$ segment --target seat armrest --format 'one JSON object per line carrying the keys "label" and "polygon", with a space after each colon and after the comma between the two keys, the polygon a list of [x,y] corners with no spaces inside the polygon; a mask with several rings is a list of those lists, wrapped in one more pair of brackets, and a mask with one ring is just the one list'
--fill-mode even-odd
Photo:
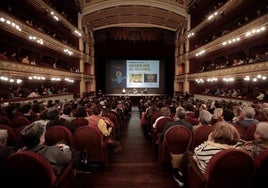
{"label": "seat armrest", "polygon": [[206,183],[206,179],[204,175],[199,168],[194,158],[192,157],[190,157],[188,167],[187,182],[189,186],[189,188],[204,188]]}
{"label": "seat armrest", "polygon": [[75,177],[75,161],[73,158],[68,165],[62,169],[62,171],[58,177],[54,185],[54,187],[62,188],[65,187],[72,187],[72,184]]}

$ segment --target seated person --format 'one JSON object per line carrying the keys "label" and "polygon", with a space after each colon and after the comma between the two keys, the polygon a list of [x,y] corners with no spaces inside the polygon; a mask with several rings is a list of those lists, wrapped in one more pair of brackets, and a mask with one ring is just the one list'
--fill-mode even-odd
{"label": "seated person", "polygon": [[60,116],[59,109],[58,109],[55,107],[52,107],[48,108],[47,114],[48,122],[46,126],[47,128],[53,126],[58,125],[63,126],[67,128],[73,133],[75,129],[74,128],[71,124],[71,123],[66,120],[62,118],[60,118]]}
{"label": "seated person", "polygon": [[256,113],[254,108],[249,106],[247,106],[242,109],[242,111],[243,119],[239,121],[236,122],[237,125],[238,123],[238,125],[243,127],[243,128],[247,129],[250,125],[259,123],[260,122],[256,119],[255,118],[255,113]]}
{"label": "seated person", "polygon": [[266,122],[261,122],[257,124],[256,130],[254,134],[254,139],[253,141],[249,141],[245,143],[242,147],[244,149],[249,152],[250,155],[254,158],[256,158],[259,153],[266,149],[268,149],[268,123]]}
{"label": "seated person", "polygon": [[113,126],[114,126],[109,118],[103,116],[103,110],[101,104],[97,105],[93,108],[93,114],[89,116],[88,121],[88,126],[92,126],[98,128],[98,129],[103,136],[105,142],[107,142],[110,150],[111,151],[114,153],[117,153],[121,151],[122,149],[120,145],[120,142],[112,138],[112,132]]}
{"label": "seated person", "polygon": [[164,126],[162,131],[159,135],[159,140],[161,140],[162,141],[166,132],[170,127],[175,126],[183,126],[187,128],[191,131],[193,130],[193,128],[191,124],[185,121],[184,120],[186,112],[184,108],[182,107],[177,107],[176,109],[176,113],[173,121],[171,121],[165,124],[165,126]]}
{"label": "seated person", "polygon": [[208,163],[211,158],[217,153],[226,149],[235,148],[237,148],[240,140],[240,135],[239,133],[234,126],[224,121],[219,121],[221,122],[217,122],[214,126],[214,129],[210,134],[208,137],[208,140],[204,142],[195,148],[193,153],[189,152],[185,152],[179,165],[179,169],[176,174],[173,175],[174,180],[181,186],[185,185],[184,184],[184,180],[186,179],[188,162],[189,157],[192,156],[197,162],[197,164],[201,172],[204,173],[206,169]]}
{"label": "seated person", "polygon": [[1,170],[1,166],[4,160],[11,154],[16,151],[15,147],[11,146],[7,146],[8,132],[6,129],[0,129],[0,168]]}
{"label": "seated person", "polygon": [[20,134],[22,141],[25,145],[25,146],[18,150],[20,151],[25,150],[34,152],[39,154],[45,157],[50,163],[56,175],[60,174],[62,169],[71,162],[72,158],[72,152],[69,146],[66,145],[61,143],[62,144],[57,144],[53,146],[48,146],[44,144],[45,140],[46,126],[39,122],[34,122],[23,129]]}

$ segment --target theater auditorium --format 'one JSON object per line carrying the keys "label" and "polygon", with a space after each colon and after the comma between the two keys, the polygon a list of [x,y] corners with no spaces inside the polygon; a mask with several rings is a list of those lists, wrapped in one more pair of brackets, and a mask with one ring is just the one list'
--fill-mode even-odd
{"label": "theater auditorium", "polygon": [[268,168],[268,0],[92,0],[0,0],[0,175],[1,187],[8,188],[16,187],[65,188],[100,188],[104,187],[117,188],[145,187],[164,188],[182,187],[191,188],[259,188],[266,184]]}

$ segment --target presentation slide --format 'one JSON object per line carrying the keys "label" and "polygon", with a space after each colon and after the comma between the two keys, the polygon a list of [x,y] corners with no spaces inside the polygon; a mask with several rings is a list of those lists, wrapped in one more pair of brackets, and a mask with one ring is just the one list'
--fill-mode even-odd
{"label": "presentation slide", "polygon": [[126,87],[129,88],[158,88],[159,86],[159,61],[157,60],[127,60],[126,67],[126,76],[127,74]]}
{"label": "presentation slide", "polygon": [[[105,69],[102,76],[103,80],[105,84],[102,90],[106,93],[113,94],[123,93],[128,94],[159,94],[165,93],[166,86],[168,86],[171,84],[167,84],[167,80],[165,72],[167,64],[165,60],[157,59],[107,59],[105,62]],[[172,76],[168,75],[170,78],[174,78]]]}

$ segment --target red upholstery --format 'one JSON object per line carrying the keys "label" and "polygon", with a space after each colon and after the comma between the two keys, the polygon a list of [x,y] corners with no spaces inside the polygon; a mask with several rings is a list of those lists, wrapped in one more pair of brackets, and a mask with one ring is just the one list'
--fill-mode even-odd
{"label": "red upholstery", "polygon": [[103,136],[97,128],[92,126],[82,126],[75,130],[75,132],[73,133],[76,150],[80,151],[81,153],[86,152],[87,154],[87,162],[92,163],[98,162],[105,164],[105,163],[107,159],[107,148],[103,140]]}
{"label": "red upholstery", "polygon": [[254,134],[256,130],[256,124],[253,124],[249,126],[246,130],[245,136],[245,140],[248,141],[254,140]]}
{"label": "red upholstery", "polygon": [[198,125],[199,123],[199,122],[198,118],[189,116],[186,116],[184,120],[192,125]]}
{"label": "red upholstery", "polygon": [[187,183],[189,188],[216,188],[214,187],[221,188],[249,188],[251,184],[254,171],[254,162],[248,153],[238,149],[228,149],[217,153],[210,160],[207,166],[206,170],[204,174],[200,171],[195,160],[192,158],[190,159],[190,163],[188,167],[188,176],[187,174],[188,179]]}
{"label": "red upholstery", "polygon": [[10,146],[17,146],[18,144],[18,138],[16,133],[14,129],[11,127],[7,125],[4,125],[0,124],[0,129],[6,129],[8,132],[8,136],[7,145]]}
{"label": "red upholstery", "polygon": [[176,125],[171,127],[166,131],[166,132],[164,136],[163,142],[158,144],[159,149],[158,150],[158,155],[159,163],[162,164],[167,163],[165,162],[170,162],[170,153],[175,154],[183,154],[187,149],[188,148],[192,138],[192,132],[187,128],[183,126]]}
{"label": "red upholstery", "polygon": [[152,141],[154,146],[155,144],[155,143],[158,139],[158,134],[160,134],[162,132],[163,128],[166,124],[166,123],[171,121],[173,120],[169,117],[166,117],[159,119],[156,124],[155,128],[153,128],[152,135]]}
{"label": "red upholstery", "polygon": [[12,121],[8,118],[4,116],[0,116],[0,124],[11,126],[12,126]]}
{"label": "red upholstery", "polygon": [[116,115],[114,113],[110,112],[106,112],[102,115],[105,117],[109,118],[114,124],[113,131],[112,129],[112,134],[114,138],[119,138],[120,132],[120,125]]}
{"label": "red upholstery", "polygon": [[197,128],[193,131],[193,138],[191,146],[191,150],[195,149],[194,148],[202,143],[207,140],[209,135],[213,130],[213,126],[209,125],[203,125]]}
{"label": "red upholstery", "polygon": [[71,121],[71,125],[76,129],[82,126],[88,125],[88,120],[83,117],[79,117],[75,118],[75,119]]}
{"label": "red upholstery", "polygon": [[257,188],[262,187],[267,183],[268,171],[268,149],[267,149],[263,151],[255,158],[254,162],[255,164],[255,172],[253,181],[252,186],[252,188]]}
{"label": "red upholstery", "polygon": [[244,140],[245,140],[246,130],[246,129],[239,125],[236,124],[232,125],[236,128],[240,135],[240,138]]}
{"label": "red upholstery", "polygon": [[25,125],[29,125],[31,123],[26,117],[22,116],[16,116],[12,121],[12,125],[14,128],[18,128],[24,126]]}
{"label": "red upholstery", "polygon": [[42,156],[36,153],[29,151],[20,151],[10,155],[3,165],[3,181],[1,186],[11,188],[15,187],[40,188],[68,187],[71,188],[72,186],[72,182],[74,179],[74,174],[72,170],[72,163],[69,164],[57,178],[49,162]]}
{"label": "red upholstery", "polygon": [[74,141],[73,136],[71,132],[68,128],[58,125],[60,126],[52,126],[46,129],[45,140],[46,144],[50,146],[50,145],[54,145],[60,141],[64,141],[68,145],[74,148]]}

